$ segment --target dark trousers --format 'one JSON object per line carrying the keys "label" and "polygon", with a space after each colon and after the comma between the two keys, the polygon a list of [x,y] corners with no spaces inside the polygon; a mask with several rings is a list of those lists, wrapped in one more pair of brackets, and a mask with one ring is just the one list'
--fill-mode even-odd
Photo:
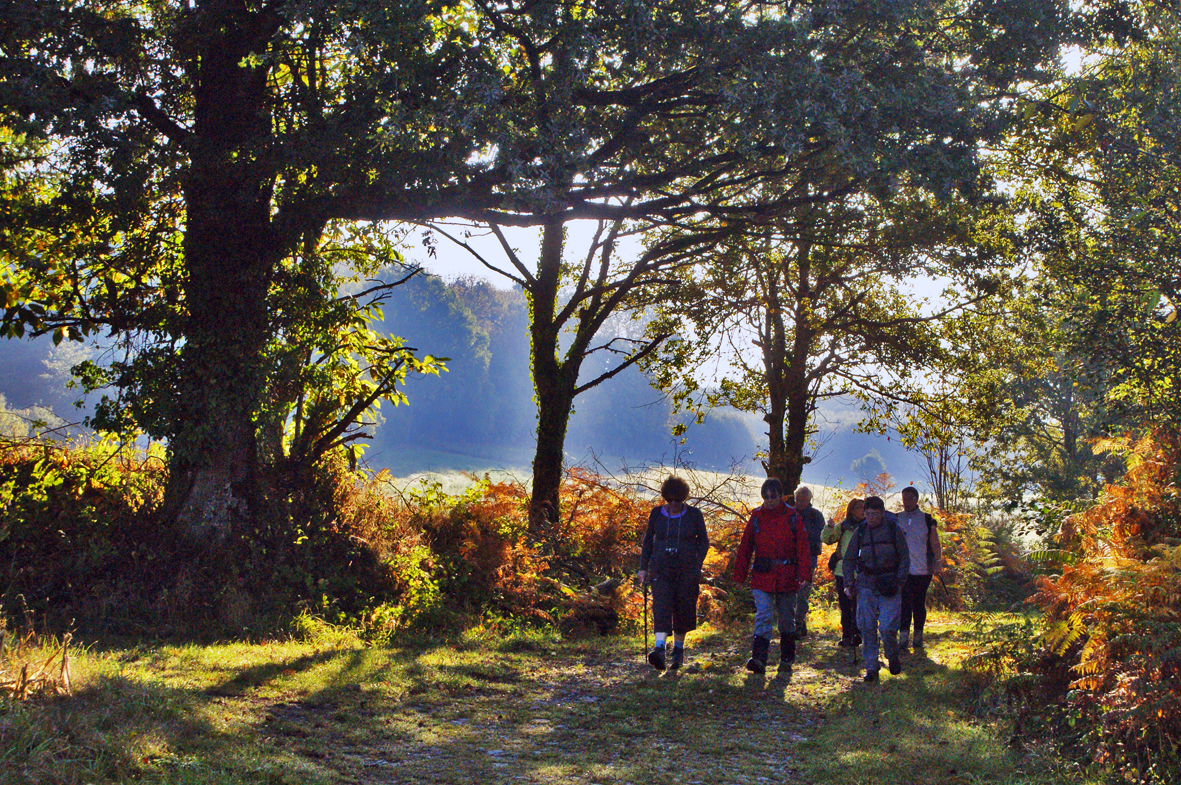
{"label": "dark trousers", "polygon": [[927,613],[925,603],[928,590],[933,578],[933,575],[910,575],[902,588],[902,603],[900,629],[902,634],[908,635],[910,630],[912,615],[913,615],[915,635],[923,633]]}
{"label": "dark trousers", "polygon": [[835,586],[838,596],[841,617],[842,639],[851,640],[858,631],[856,616],[856,597],[850,597],[846,594],[843,576],[837,575],[835,579]]}
{"label": "dark trousers", "polygon": [[680,569],[654,573],[651,580],[653,613],[653,628],[656,633],[672,633],[682,635],[696,628],[696,609],[699,591],[699,572],[692,569]]}

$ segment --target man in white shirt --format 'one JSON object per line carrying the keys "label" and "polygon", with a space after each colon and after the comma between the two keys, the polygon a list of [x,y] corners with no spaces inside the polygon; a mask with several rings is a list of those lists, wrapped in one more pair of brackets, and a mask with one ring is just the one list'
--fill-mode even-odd
{"label": "man in white shirt", "polygon": [[930,514],[921,510],[918,505],[919,495],[916,488],[909,486],[902,491],[903,510],[897,514],[897,522],[906,537],[910,556],[910,574],[902,590],[902,603],[899,642],[899,650],[904,651],[909,650],[911,618],[914,622],[914,648],[924,648],[923,631],[926,619],[926,595],[934,575],[942,571],[942,549],[936,521]]}

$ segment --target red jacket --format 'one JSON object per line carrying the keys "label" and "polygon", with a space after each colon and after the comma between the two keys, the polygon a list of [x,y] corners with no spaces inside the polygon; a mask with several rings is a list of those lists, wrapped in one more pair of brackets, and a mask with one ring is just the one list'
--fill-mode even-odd
{"label": "red jacket", "polygon": [[774,561],[769,572],[750,572],[752,588],[773,593],[789,593],[797,591],[803,583],[810,582],[812,577],[812,554],[806,529],[795,508],[785,503],[772,511],[761,507],[755,510],[745,528],[737,554],[733,577],[736,582],[745,582],[753,558],[768,558]]}

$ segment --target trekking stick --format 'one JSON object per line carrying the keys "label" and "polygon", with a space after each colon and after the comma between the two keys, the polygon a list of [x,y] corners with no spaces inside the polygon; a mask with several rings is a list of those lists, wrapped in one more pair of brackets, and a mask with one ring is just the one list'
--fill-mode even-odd
{"label": "trekking stick", "polygon": [[[858,666],[861,660],[860,653],[862,643],[856,643],[851,647],[852,651],[852,663],[854,667]],[[854,593],[854,607],[856,610],[856,590]],[[859,628],[855,640],[856,640],[861,638]],[[856,611],[854,614],[854,622],[856,627]]]}
{"label": "trekking stick", "polygon": [[643,658],[647,656],[648,648],[648,585],[646,579],[643,583],[644,627],[644,648],[642,654]]}
{"label": "trekking stick", "polygon": [[939,582],[943,589],[945,596],[945,600],[950,607],[952,601],[952,597],[949,589],[941,573],[936,573],[936,578],[938,578]]}

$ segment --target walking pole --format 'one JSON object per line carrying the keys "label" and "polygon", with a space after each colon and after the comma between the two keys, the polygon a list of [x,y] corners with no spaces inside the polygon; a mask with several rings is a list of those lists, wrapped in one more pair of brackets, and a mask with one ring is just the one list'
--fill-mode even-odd
{"label": "walking pole", "polygon": [[642,657],[646,658],[648,650],[648,586],[645,575],[645,580],[643,583],[644,625],[644,648],[642,653]]}
{"label": "walking pole", "polygon": [[[856,668],[859,664],[861,659],[860,654],[862,643],[857,643],[851,647],[852,651],[852,665]],[[857,592],[855,587],[853,599],[856,607]],[[859,628],[855,640],[860,640],[861,638]],[[856,612],[853,618],[856,626]]]}
{"label": "walking pole", "polygon": [[940,571],[934,574],[935,575],[943,589],[945,597],[945,600],[950,607],[952,601],[952,597],[950,593],[950,590],[945,581]]}

